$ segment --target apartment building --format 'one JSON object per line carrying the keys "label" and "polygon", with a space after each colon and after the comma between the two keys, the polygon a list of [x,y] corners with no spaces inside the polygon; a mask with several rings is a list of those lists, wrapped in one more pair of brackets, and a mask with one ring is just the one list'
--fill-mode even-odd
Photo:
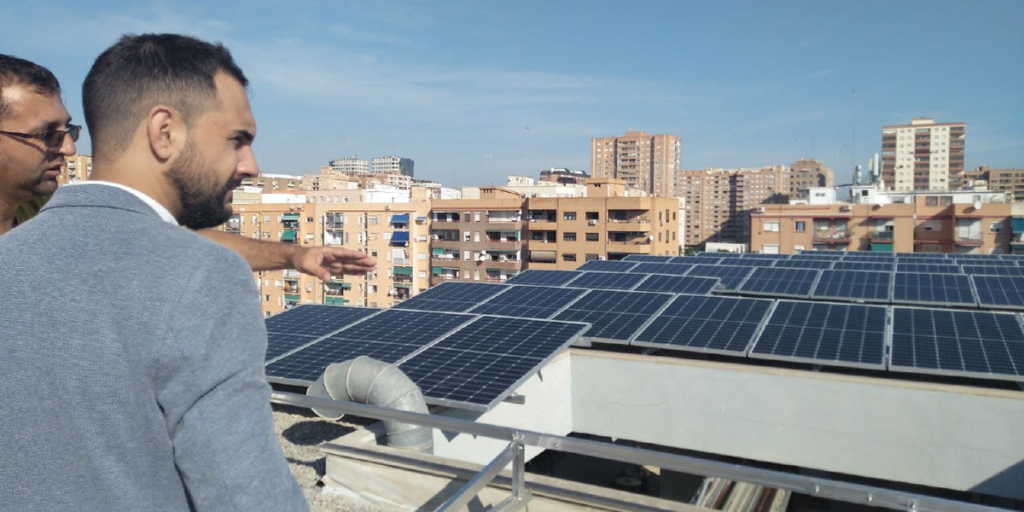
{"label": "apartment building", "polygon": [[680,167],[681,143],[679,137],[665,134],[651,135],[640,132],[627,132],[624,136],[603,138],[595,138],[591,140],[591,171],[594,178],[610,178],[623,180],[627,186],[645,191],[649,194],[664,197],[673,197],[674,177]]}
{"label": "apartment building", "polygon": [[317,303],[377,307],[389,307],[427,289],[430,285],[430,240],[429,203],[422,196],[422,191],[410,201],[407,190],[404,202],[380,202],[356,201],[347,203],[329,202],[310,203],[314,214],[315,239],[326,245],[365,252],[378,261],[376,271],[363,275],[336,276],[322,287],[317,296]]}
{"label": "apartment building", "polygon": [[832,169],[825,165],[819,160],[808,158],[801,158],[789,166],[789,189],[788,194],[790,200],[808,200],[808,189],[816,187],[834,187],[834,175]]}
{"label": "apartment building", "polygon": [[261,174],[255,177],[243,179],[241,186],[248,186],[257,187],[267,192],[272,193],[278,192],[287,193],[307,190],[306,186],[308,183],[302,176],[275,174]]}
{"label": "apartment building", "polygon": [[351,157],[339,159],[331,160],[329,165],[333,171],[348,175],[364,175],[370,173],[370,161],[359,159],[357,155]]}
{"label": "apartment building", "polygon": [[76,154],[71,156],[64,156],[64,162],[61,167],[61,172],[57,179],[58,184],[62,185],[78,181],[86,181],[91,174],[92,168],[91,155]]}
{"label": "apartment building", "polygon": [[982,166],[974,170],[965,171],[965,176],[969,179],[974,186],[981,185],[988,190],[1004,192],[1007,196],[1007,201],[1016,202],[1024,201],[1024,169],[1019,168],[1013,169],[992,169],[987,166]]}
{"label": "apartment building", "polygon": [[414,161],[408,158],[397,156],[384,156],[371,159],[371,174],[385,174],[400,175],[410,177],[414,177]]}
{"label": "apartment building", "polygon": [[834,202],[835,192],[823,195],[832,199],[810,204],[763,205],[751,217],[751,252],[790,254],[804,249],[898,252],[917,252],[989,254],[1010,252],[1012,204],[1005,202],[1005,194],[998,192],[954,191],[941,193],[929,192],[892,192],[864,186],[853,188],[853,203]]}
{"label": "apartment building", "polygon": [[685,247],[698,248],[709,242],[749,244],[750,224],[750,210],[765,204],[787,202],[790,189],[790,173],[782,164],[758,169],[722,169],[684,170],[677,174],[674,194],[683,200],[687,212],[685,228],[686,237]]}
{"label": "apartment building", "polygon": [[936,123],[932,118],[915,118],[910,124],[884,126],[882,130],[882,167],[881,178],[888,189],[896,191],[937,191],[956,190],[964,188],[965,126],[964,122]]}
{"label": "apartment building", "polygon": [[595,178],[588,181],[586,197],[530,198],[526,200],[525,231],[526,249],[525,268],[573,270],[587,261],[605,259],[614,260],[621,259],[630,254],[679,255],[682,238],[683,212],[678,198],[646,197],[629,197],[623,181]]}
{"label": "apartment building", "polygon": [[[266,241],[305,245],[316,245],[314,214],[310,205],[303,203],[268,203],[258,202],[245,204],[234,203],[232,216],[222,229],[226,232],[249,238]],[[270,316],[300,304],[322,303],[317,299],[317,292],[321,285],[317,279],[292,270],[254,272],[264,316]]]}
{"label": "apartment building", "polygon": [[479,195],[474,199],[436,200],[432,202],[430,211],[431,231],[431,286],[448,280],[503,281],[523,270],[524,245],[523,240],[523,208],[524,200],[520,194],[500,187],[479,187]]}
{"label": "apartment building", "polygon": [[586,181],[591,176],[584,171],[576,170],[572,170],[565,168],[550,168],[552,169],[540,171],[540,181],[556,183],[564,185],[584,185]]}

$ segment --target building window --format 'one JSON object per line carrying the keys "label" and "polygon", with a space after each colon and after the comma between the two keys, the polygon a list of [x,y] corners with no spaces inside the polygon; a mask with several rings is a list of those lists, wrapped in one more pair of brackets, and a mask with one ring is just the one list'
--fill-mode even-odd
{"label": "building window", "polygon": [[601,259],[599,258],[601,257],[597,254],[586,254],[585,257],[585,261],[593,261]]}
{"label": "building window", "polygon": [[938,198],[934,196],[929,196],[925,198],[925,202],[926,206],[932,206],[930,207],[938,206]]}
{"label": "building window", "polygon": [[763,231],[768,232],[779,232],[779,221],[771,221],[769,222],[765,222],[763,226],[764,227]]}
{"label": "building window", "polygon": [[953,200],[952,196],[944,196],[940,197],[940,205],[943,206],[949,206],[953,204]]}
{"label": "building window", "polygon": [[1003,233],[1003,221],[996,221],[990,223],[989,233]]}
{"label": "building window", "polygon": [[570,242],[574,242],[578,239],[575,232],[564,232],[563,235],[563,241]]}
{"label": "building window", "polygon": [[599,219],[599,212],[586,212],[586,220],[591,221],[598,221]]}
{"label": "building window", "polygon": [[577,217],[576,212],[572,211],[573,212],[567,211],[563,213],[563,220],[576,220]]}
{"label": "building window", "polygon": [[563,261],[572,262],[578,261],[575,253],[565,253],[561,256],[563,257]]}
{"label": "building window", "polygon": [[794,231],[799,232],[805,232],[806,228],[806,222],[804,221],[795,221],[795,224]]}
{"label": "building window", "polygon": [[923,224],[924,231],[942,231],[942,221],[925,221]]}
{"label": "building window", "polygon": [[599,234],[597,233],[586,233],[586,241],[591,242],[598,242],[599,240]]}

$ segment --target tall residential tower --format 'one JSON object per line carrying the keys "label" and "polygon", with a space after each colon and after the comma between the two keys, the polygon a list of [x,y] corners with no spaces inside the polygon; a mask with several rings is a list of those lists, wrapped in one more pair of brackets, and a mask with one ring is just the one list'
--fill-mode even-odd
{"label": "tall residential tower", "polygon": [[628,187],[638,188],[656,196],[672,197],[675,175],[680,166],[681,143],[679,137],[672,135],[650,135],[642,132],[627,132],[625,136],[592,139],[591,162],[592,175],[596,178],[611,178],[625,181]]}
{"label": "tall residential tower", "polygon": [[882,179],[886,188],[896,191],[944,191],[961,189],[965,185],[963,177],[965,149],[965,122],[937,123],[931,118],[916,118],[907,125],[882,126]]}

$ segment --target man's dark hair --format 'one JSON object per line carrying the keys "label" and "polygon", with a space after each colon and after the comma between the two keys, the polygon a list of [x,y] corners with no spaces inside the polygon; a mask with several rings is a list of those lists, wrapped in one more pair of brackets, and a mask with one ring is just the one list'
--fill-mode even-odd
{"label": "man's dark hair", "polygon": [[18,84],[23,84],[34,86],[39,94],[60,95],[60,86],[58,80],[48,69],[32,62],[17,57],[0,54],[0,121],[9,114],[8,107],[3,100],[3,88]]}
{"label": "man's dark hair", "polygon": [[245,87],[249,83],[228,50],[221,44],[212,44],[191,37],[174,34],[127,34],[100,55],[89,72],[83,85],[83,104],[85,119],[93,144],[94,157],[112,158],[127,149],[139,124],[153,106],[161,104],[176,109],[188,127],[204,113],[217,105],[214,77],[218,72],[225,72]]}

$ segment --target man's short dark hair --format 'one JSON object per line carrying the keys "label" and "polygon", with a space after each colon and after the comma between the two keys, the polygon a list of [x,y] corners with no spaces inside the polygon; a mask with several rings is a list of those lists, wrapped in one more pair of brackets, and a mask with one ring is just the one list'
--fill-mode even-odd
{"label": "man's short dark hair", "polygon": [[85,118],[93,144],[94,156],[112,158],[127,149],[139,124],[154,105],[163,104],[175,109],[189,126],[204,113],[216,106],[216,90],[214,76],[219,72],[225,72],[245,87],[249,83],[228,50],[221,44],[213,44],[191,37],[174,34],[127,34],[100,55],[89,72],[83,85],[83,105]]}
{"label": "man's short dark hair", "polygon": [[8,107],[4,102],[2,93],[4,88],[12,85],[23,84],[35,87],[38,93],[49,95],[60,95],[60,85],[53,73],[46,68],[32,62],[11,55],[0,54],[0,120],[2,120],[9,114]]}

